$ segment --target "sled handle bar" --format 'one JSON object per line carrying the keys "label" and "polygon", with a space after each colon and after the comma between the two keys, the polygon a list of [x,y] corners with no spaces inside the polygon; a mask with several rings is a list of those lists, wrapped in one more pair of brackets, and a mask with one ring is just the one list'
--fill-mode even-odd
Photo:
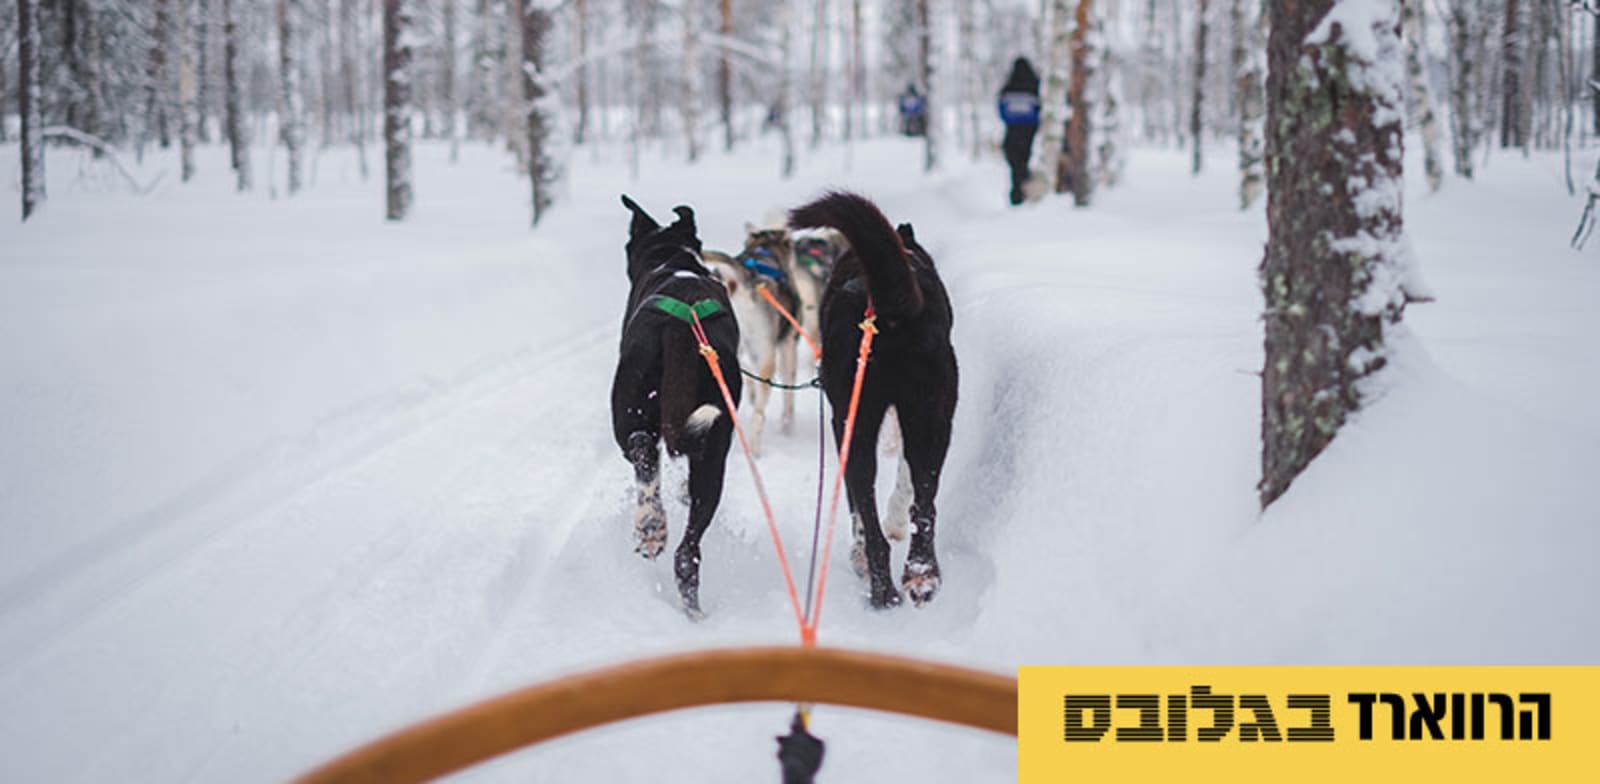
{"label": "sled handle bar", "polygon": [[768,701],[829,704],[870,709],[948,722],[1010,735],[1017,734],[1017,681],[1005,675],[902,657],[835,648],[773,647],[709,650],[648,659],[585,672],[525,688],[421,722],[364,745],[326,763],[297,779],[304,784],[428,781],[523,747],[628,718],[705,705]]}

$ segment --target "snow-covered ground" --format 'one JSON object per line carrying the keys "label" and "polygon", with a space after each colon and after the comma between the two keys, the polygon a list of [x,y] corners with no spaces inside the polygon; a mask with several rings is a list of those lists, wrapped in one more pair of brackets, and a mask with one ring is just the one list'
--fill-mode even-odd
{"label": "snow-covered ground", "polygon": [[[469,147],[452,167],[442,147],[420,147],[417,211],[404,226],[381,221],[380,183],[360,181],[352,154],[323,152],[309,191],[290,200],[232,193],[222,149],[203,150],[201,180],[135,198],[72,153],[51,151],[50,201],[33,222],[0,221],[0,781],[261,781],[285,778],[374,735],[469,701],[569,671],[672,651],[793,640],[792,619],[742,459],[732,459],[725,501],[706,542],[701,624],[677,612],[669,566],[631,554],[626,466],[611,443],[606,401],[624,292],[622,190],[661,214],[679,202],[696,206],[707,247],[732,248],[744,224],[836,184],[860,189],[916,228],[942,268],[956,304],[963,396],[940,500],[944,593],[927,609],[872,613],[847,570],[838,571],[820,632],[824,643],[914,654],[1001,670],[1042,663],[1564,663],[1600,661],[1595,555],[1600,549],[1600,255],[1565,248],[1580,205],[1563,192],[1557,159],[1494,157],[1479,182],[1408,195],[1407,226],[1437,303],[1413,307],[1382,392],[1267,515],[1255,508],[1261,333],[1255,274],[1266,229],[1260,213],[1238,214],[1225,166],[1191,179],[1181,151],[1136,150],[1124,182],[1090,209],[1002,207],[1006,177],[996,157],[975,164],[947,150],[947,171],[923,177],[917,145],[889,138],[813,156],[793,182],[780,182],[768,143],[688,168],[651,154],[635,182],[618,156],[578,151],[561,205],[536,232],[526,229],[525,189],[498,151]],[[541,746],[467,774],[472,779],[770,781],[783,705],[706,709],[628,723]],[[1009,739],[894,717],[823,707],[814,718],[835,780],[1007,781],[1015,775]],[[816,480],[816,398],[802,392],[795,434],[770,432],[762,467],[796,558],[803,558]],[[15,146],[0,146],[0,181],[15,189]],[[139,176],[177,167],[165,154],[149,156]]]}

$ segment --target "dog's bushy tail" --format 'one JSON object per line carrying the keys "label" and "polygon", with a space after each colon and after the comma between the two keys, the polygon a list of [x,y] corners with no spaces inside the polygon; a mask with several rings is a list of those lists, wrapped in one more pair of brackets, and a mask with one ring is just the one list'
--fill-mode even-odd
{"label": "dog's bushy tail", "polygon": [[849,192],[835,191],[790,212],[790,225],[795,228],[832,228],[844,235],[861,264],[875,310],[890,319],[913,317],[923,309],[924,298],[908,261],[906,250],[897,232],[876,205],[865,197]]}
{"label": "dog's bushy tail", "polygon": [[659,394],[662,435],[669,453],[674,455],[697,454],[703,445],[704,435],[722,413],[719,407],[704,402],[702,387],[710,383],[696,344],[687,326],[670,323],[662,333],[663,364]]}

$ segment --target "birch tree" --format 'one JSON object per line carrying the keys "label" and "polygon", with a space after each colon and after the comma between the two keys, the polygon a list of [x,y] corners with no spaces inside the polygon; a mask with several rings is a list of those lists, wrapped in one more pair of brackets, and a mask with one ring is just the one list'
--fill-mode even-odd
{"label": "birch tree", "polygon": [[[735,137],[733,125],[733,83],[729,49],[725,46],[720,48],[717,66],[719,118],[723,127],[725,151],[731,151],[734,146]],[[719,32],[724,39],[731,39],[733,31],[732,0],[720,0],[720,17]]]}
{"label": "birch tree", "polygon": [[1470,180],[1474,174],[1474,152],[1480,139],[1481,131],[1479,105],[1481,62],[1477,55],[1484,27],[1475,13],[1480,0],[1450,0],[1448,11],[1451,86],[1450,93],[1452,132],[1452,157],[1454,170],[1457,175]]}
{"label": "birch tree", "polygon": [[287,191],[290,196],[297,194],[303,186],[304,106],[302,83],[301,37],[302,33],[303,0],[279,0],[277,12],[279,48],[280,124],[280,139],[287,151]]}
{"label": "birch tree", "polygon": [[1057,191],[1060,178],[1062,151],[1065,140],[1067,97],[1071,72],[1071,0],[1051,0],[1048,16],[1047,54],[1041,89],[1041,112],[1039,137],[1035,146],[1033,171],[1041,186],[1033,193],[1034,198]]}
{"label": "birch tree", "polygon": [[1206,51],[1209,34],[1208,21],[1209,0],[1198,0],[1193,75],[1193,88],[1189,124],[1192,148],[1191,172],[1197,175],[1202,171],[1203,161],[1203,112],[1207,57]]}
{"label": "birch tree", "polygon": [[409,212],[413,196],[411,154],[411,76],[412,50],[406,35],[412,21],[408,0],[383,0],[384,138],[385,146],[386,218],[392,221],[404,220]]}
{"label": "birch tree", "polygon": [[1272,0],[1267,89],[1268,241],[1260,278],[1265,297],[1265,363],[1262,375],[1262,477],[1259,489],[1262,506],[1272,503],[1331,441],[1350,414],[1364,403],[1362,381],[1387,364],[1387,334],[1401,318],[1406,301],[1401,288],[1405,265],[1402,225],[1403,57],[1398,0]]}
{"label": "birch tree", "polygon": [[253,180],[248,122],[244,116],[241,53],[237,0],[222,0],[224,20],[225,119],[226,133],[230,148],[230,162],[236,178],[236,190],[243,192],[251,189]]}
{"label": "birch tree", "polygon": [[1262,122],[1264,112],[1263,71],[1264,42],[1262,35],[1265,20],[1259,12],[1261,0],[1231,0],[1231,17],[1233,37],[1232,65],[1237,94],[1237,120],[1238,160],[1240,180],[1239,205],[1241,210],[1249,210],[1261,195],[1265,178],[1263,153]]}
{"label": "birch tree", "polygon": [[1411,101],[1417,123],[1420,127],[1424,149],[1424,172],[1430,191],[1438,191],[1442,180],[1442,167],[1438,151],[1438,130],[1426,70],[1425,5],[1421,0],[1403,0],[1403,28],[1406,41],[1407,69]]}
{"label": "birch tree", "polygon": [[540,6],[540,0],[516,0],[519,11],[521,36],[521,79],[526,116],[528,174],[530,179],[533,227],[537,225],[553,200],[554,161],[548,146],[554,119],[547,104],[556,98],[553,93],[548,96],[543,80],[543,65],[546,39],[550,26],[549,12]]}
{"label": "birch tree", "polygon": [[1093,45],[1090,34],[1093,24],[1094,0],[1078,0],[1075,11],[1074,27],[1071,37],[1071,56],[1072,74],[1069,89],[1070,114],[1067,130],[1067,168],[1064,180],[1069,182],[1076,206],[1088,206],[1093,189],[1093,179],[1090,174],[1091,148],[1091,124],[1094,110],[1090,87],[1093,79]]}
{"label": "birch tree", "polygon": [[939,152],[938,146],[941,130],[939,120],[939,102],[944,97],[935,91],[933,82],[932,19],[930,9],[930,0],[916,0],[919,68],[919,76],[923,89],[925,123],[924,138],[924,171],[932,171],[937,167]]}
{"label": "birch tree", "polygon": [[682,88],[680,107],[686,144],[687,158],[690,163],[697,162],[699,155],[699,123],[701,96],[701,82],[699,36],[699,0],[681,0],[683,16],[682,62],[680,75]]}
{"label": "birch tree", "polygon": [[40,37],[36,0],[17,0],[19,71],[19,111],[21,123],[20,163],[21,173],[21,217],[24,222],[41,207],[46,197],[45,168],[41,134],[42,128],[40,105]]}
{"label": "birch tree", "polygon": [[585,143],[589,124],[590,102],[590,67],[586,60],[589,54],[590,16],[589,0],[576,0],[575,9],[577,32],[576,55],[580,63],[576,76],[576,87],[577,117],[574,132],[574,143],[580,145]]}
{"label": "birch tree", "polygon": [[1500,142],[1502,148],[1524,146],[1523,125],[1522,76],[1523,64],[1523,31],[1519,0],[1507,0],[1504,21],[1502,44],[1502,100]]}
{"label": "birch tree", "polygon": [[153,130],[162,149],[171,146],[170,120],[171,102],[167,56],[170,46],[169,34],[171,0],[155,0],[146,75],[146,124],[140,139],[140,151]]}
{"label": "birch tree", "polygon": [[188,182],[195,174],[195,150],[197,139],[196,121],[198,113],[195,54],[196,44],[194,40],[192,20],[193,11],[188,0],[179,0],[177,12],[179,22],[176,33],[179,60],[178,79],[178,103],[181,181]]}
{"label": "birch tree", "polygon": [[458,0],[443,0],[443,32],[441,64],[441,86],[444,115],[445,134],[450,146],[450,162],[455,163],[459,158],[459,143],[458,118],[460,107],[457,74],[457,24]]}
{"label": "birch tree", "polygon": [[793,95],[793,7],[796,0],[779,0],[778,41],[781,64],[779,76],[777,100],[781,146],[780,176],[787,179],[793,176],[795,168],[795,150],[792,115],[794,106]]}

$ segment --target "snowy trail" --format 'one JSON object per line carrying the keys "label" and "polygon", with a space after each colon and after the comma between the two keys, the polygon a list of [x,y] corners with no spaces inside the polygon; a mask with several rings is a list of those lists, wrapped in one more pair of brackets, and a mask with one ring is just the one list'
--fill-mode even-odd
{"label": "snowy trail", "polygon": [[[139,202],[63,187],[38,224],[0,224],[0,275],[0,394],[10,415],[0,447],[0,749],[0,780],[279,780],[392,727],[560,673],[680,650],[794,640],[791,614],[743,459],[731,455],[724,502],[704,542],[703,623],[688,623],[677,608],[669,559],[646,563],[631,552],[627,468],[611,442],[606,403],[624,288],[622,190],[661,215],[680,202],[697,206],[706,247],[729,249],[749,222],[831,186],[858,187],[919,231],[953,293],[963,392],[939,504],[945,591],[927,609],[872,613],[844,562],[849,522],[841,519],[822,642],[1007,669],[1042,662],[1572,661],[1600,652],[1594,627],[1569,622],[1600,585],[1580,557],[1600,546],[1590,515],[1600,422],[1583,397],[1600,379],[1594,260],[1541,248],[1519,273],[1502,263],[1516,241],[1453,216],[1484,213],[1508,193],[1543,192],[1536,166],[1410,204],[1415,243],[1442,301],[1407,313],[1416,333],[1387,393],[1266,518],[1254,508],[1261,344],[1255,274],[1265,224],[1232,209],[1226,172],[1191,179],[1178,152],[1141,151],[1125,183],[1090,209],[1005,209],[1000,167],[953,159],[939,176],[917,176],[918,147],[887,139],[815,156],[796,182],[771,181],[772,149],[709,157],[694,169],[651,160],[636,183],[617,164],[588,164],[544,227],[523,229],[522,186],[491,151],[468,149],[460,168],[422,146],[423,200],[410,225],[382,227],[371,213],[374,185],[356,182],[336,155],[321,167],[325,181],[298,203],[239,202],[220,177]],[[641,720],[559,741],[462,776],[471,780],[748,780],[769,778],[783,706],[747,706]],[[1006,738],[830,708],[816,713],[833,772],[934,781],[1010,781],[1015,749]],[[805,569],[817,477],[817,392],[801,391],[793,434],[779,432],[779,394],[769,404],[763,472],[795,567]],[[1566,218],[1544,202],[1517,210],[1529,236],[1562,238]],[[682,464],[668,464],[665,487],[673,545],[683,529]],[[188,230],[187,213],[209,216],[215,230],[173,250],[161,238]],[[103,226],[106,238],[73,231],[80,222]],[[885,500],[893,463],[879,460]]]}

